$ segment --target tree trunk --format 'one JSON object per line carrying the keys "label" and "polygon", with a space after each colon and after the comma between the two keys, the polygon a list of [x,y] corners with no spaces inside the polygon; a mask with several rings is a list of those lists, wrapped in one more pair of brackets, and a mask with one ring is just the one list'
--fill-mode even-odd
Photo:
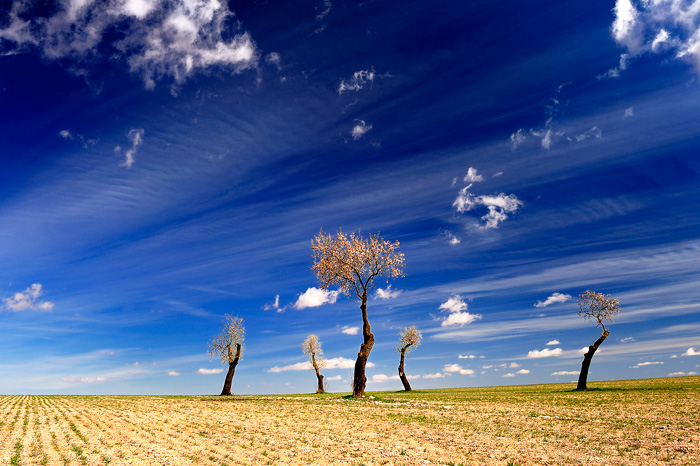
{"label": "tree trunk", "polygon": [[587,378],[590,364],[593,356],[599,347],[607,337],[609,335],[609,331],[605,330],[601,336],[593,345],[589,346],[587,351],[584,356],[576,390],[579,391],[587,389]]}
{"label": "tree trunk", "polygon": [[316,393],[318,394],[321,393],[325,393],[324,387],[323,384],[323,376],[320,372],[316,360],[315,355],[316,354],[312,353],[312,364],[317,376],[318,385]]}
{"label": "tree trunk", "polygon": [[241,344],[237,344],[237,349],[235,357],[231,361],[229,353],[229,366],[224,385],[220,396],[227,396],[232,395],[231,390],[232,382],[235,372],[236,367],[239,361],[241,352]]}
{"label": "tree trunk", "polygon": [[409,383],[407,378],[404,372],[404,366],[405,352],[408,346],[404,346],[400,352],[400,362],[398,367],[398,371],[400,379],[403,385],[405,391],[410,391],[412,390]]}
{"label": "tree trunk", "polygon": [[369,355],[374,343],[374,337],[371,331],[370,325],[368,321],[366,304],[367,300],[366,292],[363,294],[360,308],[362,312],[363,324],[363,333],[364,341],[360,348],[357,358],[354,370],[353,387],[353,398],[359,398],[364,396],[366,383],[365,370],[366,365]]}

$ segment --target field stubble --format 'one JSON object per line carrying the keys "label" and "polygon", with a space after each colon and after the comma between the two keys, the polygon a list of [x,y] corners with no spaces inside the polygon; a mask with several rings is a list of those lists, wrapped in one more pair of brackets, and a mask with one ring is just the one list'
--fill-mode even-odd
{"label": "field stubble", "polygon": [[352,400],[336,394],[291,396],[175,397],[145,396],[0,396],[0,465],[147,465],[330,464],[363,464],[540,465],[700,465],[700,377],[684,378],[592,383],[588,392],[574,392],[572,384],[375,393],[363,400]]}

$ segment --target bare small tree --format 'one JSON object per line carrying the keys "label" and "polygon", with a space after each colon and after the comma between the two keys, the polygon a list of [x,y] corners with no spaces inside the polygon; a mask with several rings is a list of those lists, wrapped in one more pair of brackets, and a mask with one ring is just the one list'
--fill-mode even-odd
{"label": "bare small tree", "polygon": [[586,390],[587,386],[587,378],[590,364],[594,354],[610,333],[605,326],[606,321],[613,322],[613,317],[620,313],[619,301],[608,294],[596,293],[588,290],[580,295],[578,300],[579,310],[578,315],[583,317],[586,320],[593,320],[597,321],[597,327],[602,327],[602,334],[588,349],[584,356],[576,390]]}
{"label": "bare small tree", "polygon": [[403,276],[404,254],[398,251],[399,241],[392,243],[379,238],[378,235],[371,235],[366,239],[353,233],[347,235],[339,230],[335,238],[321,230],[311,243],[314,262],[312,267],[320,287],[325,290],[334,285],[347,296],[360,302],[363,324],[363,342],[358,353],[353,376],[353,397],[363,397],[366,385],[365,368],[369,355],[374,343],[374,339],[367,316],[367,293],[375,286],[374,281],[378,277],[395,278]]}
{"label": "bare small tree", "polygon": [[325,393],[323,378],[324,376],[320,373],[320,369],[324,368],[326,363],[322,356],[323,352],[321,348],[321,343],[319,340],[317,335],[311,333],[302,344],[302,350],[306,356],[307,355],[316,374],[318,384],[316,393]]}
{"label": "bare small tree", "polygon": [[231,390],[232,382],[235,372],[236,367],[241,357],[245,335],[245,329],[243,325],[243,319],[226,314],[221,333],[215,337],[208,343],[210,358],[219,357],[223,365],[228,365],[228,369],[221,396],[232,395]]}
{"label": "bare small tree", "polygon": [[399,333],[400,340],[396,348],[400,355],[400,362],[398,368],[398,372],[405,391],[411,391],[412,389],[404,372],[404,360],[406,355],[407,355],[420,344],[422,335],[416,326],[412,326],[400,332]]}

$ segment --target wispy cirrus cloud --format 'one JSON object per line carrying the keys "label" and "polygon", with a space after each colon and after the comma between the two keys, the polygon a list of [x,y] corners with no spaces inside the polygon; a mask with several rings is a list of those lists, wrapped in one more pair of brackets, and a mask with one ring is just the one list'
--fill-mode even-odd
{"label": "wispy cirrus cloud", "polygon": [[[29,13],[35,11],[33,1],[14,0],[10,9],[9,22],[0,32],[0,38],[13,46],[7,52],[19,53],[37,49],[48,60],[61,60],[70,63],[72,68],[89,67],[96,61],[118,60],[128,65],[132,72],[140,74],[148,88],[153,88],[157,79],[167,76],[180,84],[193,73],[217,66],[234,73],[256,66],[258,58],[256,46],[247,32],[233,31],[229,19],[233,14],[227,3],[216,0],[111,0],[99,2],[77,0],[60,2],[58,8],[43,16]],[[117,28],[121,34],[112,33]]]}
{"label": "wispy cirrus cloud", "polygon": [[223,368],[213,369],[211,369],[201,368],[197,370],[197,373],[203,375],[208,375],[219,374],[223,372],[224,370]]}
{"label": "wispy cirrus cloud", "polygon": [[368,124],[363,120],[355,120],[355,125],[352,129],[350,133],[354,140],[358,140],[362,138],[365,134],[372,130],[372,124]]}
{"label": "wispy cirrus cloud", "polygon": [[346,81],[347,80],[342,80],[338,87],[337,92],[341,94],[348,91],[358,91],[369,85],[370,86],[372,85],[376,75],[374,69],[362,70],[354,72],[352,77]]}
{"label": "wispy cirrus cloud", "polygon": [[28,310],[35,310],[48,312],[52,310],[54,306],[53,302],[40,300],[40,298],[43,294],[43,289],[40,283],[33,284],[22,292],[18,292],[7,298],[3,298],[6,309],[17,312]]}
{"label": "wispy cirrus cloud", "polygon": [[[144,130],[142,129],[136,128],[130,130],[127,135],[128,138],[131,143],[131,147],[125,152],[125,158],[124,162],[120,165],[130,169],[134,162],[134,156],[136,152],[138,147],[142,144],[143,140]],[[120,153],[122,147],[118,146],[114,149],[116,153]]]}

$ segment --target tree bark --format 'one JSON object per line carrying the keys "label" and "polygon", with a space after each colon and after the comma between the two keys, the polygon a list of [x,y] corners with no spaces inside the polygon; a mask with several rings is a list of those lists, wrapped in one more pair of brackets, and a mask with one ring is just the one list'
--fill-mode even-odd
{"label": "tree bark", "polygon": [[227,396],[232,395],[231,390],[232,382],[235,372],[236,367],[239,361],[241,352],[241,343],[235,345],[237,346],[235,358],[231,359],[230,348],[229,349],[229,366],[224,385],[220,396]]}
{"label": "tree bark", "polygon": [[321,393],[325,393],[324,387],[323,384],[323,376],[320,372],[316,360],[315,355],[316,354],[312,353],[312,364],[316,374],[318,383],[317,391],[316,392],[317,394]]}
{"label": "tree bark", "polygon": [[366,291],[362,297],[360,308],[362,312],[363,324],[363,333],[364,341],[360,348],[357,358],[354,370],[353,387],[353,398],[359,398],[364,396],[366,383],[365,370],[368,358],[374,343],[374,337],[371,331],[370,325],[368,321],[366,304],[367,300]]}
{"label": "tree bark", "polygon": [[400,379],[403,385],[405,391],[410,391],[412,390],[409,383],[407,378],[404,372],[404,368],[405,352],[408,347],[408,345],[402,348],[400,352],[400,362],[398,367],[398,371]]}
{"label": "tree bark", "polygon": [[584,358],[582,362],[581,372],[580,373],[576,390],[578,391],[587,390],[587,378],[590,364],[593,356],[599,347],[607,337],[609,335],[609,331],[605,330],[603,333],[594,344],[588,347],[588,351],[584,354]]}

